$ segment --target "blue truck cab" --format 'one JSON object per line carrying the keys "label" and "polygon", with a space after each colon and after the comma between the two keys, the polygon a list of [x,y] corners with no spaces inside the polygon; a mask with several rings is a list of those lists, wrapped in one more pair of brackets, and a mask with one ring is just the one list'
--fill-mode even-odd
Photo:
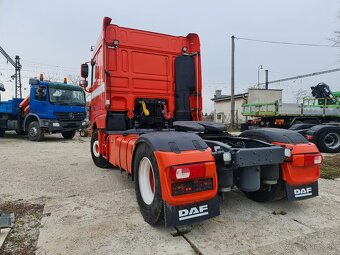
{"label": "blue truck cab", "polygon": [[87,123],[85,120],[86,116],[85,99],[85,93],[82,87],[56,82],[41,81],[35,78],[29,79],[30,87],[30,94],[26,99],[17,98],[7,101],[0,102],[0,136],[4,134],[5,130],[14,130],[18,133],[28,134],[28,138],[33,141],[39,141],[43,139],[46,132],[51,133],[61,133],[65,139],[72,139],[78,129],[86,127]]}

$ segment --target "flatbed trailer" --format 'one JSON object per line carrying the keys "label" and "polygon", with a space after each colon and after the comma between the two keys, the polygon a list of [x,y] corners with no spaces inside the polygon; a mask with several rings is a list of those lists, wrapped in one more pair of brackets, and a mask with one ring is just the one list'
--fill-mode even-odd
{"label": "flatbed trailer", "polygon": [[[183,225],[210,218],[219,215],[219,204],[218,193],[228,192],[235,186],[250,198],[256,201],[269,201],[285,197],[289,200],[296,200],[310,198],[318,195],[319,164],[323,160],[315,145],[310,143],[299,133],[287,130],[255,131],[234,137],[225,132],[224,125],[202,121],[202,94],[200,41],[198,35],[192,33],[187,36],[174,36],[122,27],[111,24],[111,19],[105,16],[100,37],[91,60],[81,66],[81,76],[85,79],[79,83],[92,95],[90,106],[90,119],[93,132],[91,139],[91,153],[94,164],[100,168],[115,167],[126,173],[135,183],[136,197],[142,215],[145,221],[153,225],[164,221],[167,226]],[[92,73],[89,88],[87,79]],[[91,71],[87,63],[91,64]]]}
{"label": "flatbed trailer", "polygon": [[[306,97],[301,104],[287,103],[280,103],[279,101],[271,102],[266,102],[247,104],[248,103],[242,105],[243,108],[242,115],[253,118],[247,122],[248,126],[265,127],[290,128],[293,124],[317,124],[333,122],[340,122],[340,92],[330,92],[332,97],[324,97],[322,98],[318,97],[314,98]],[[327,86],[327,92],[329,89],[328,85],[321,83],[316,86]]]}

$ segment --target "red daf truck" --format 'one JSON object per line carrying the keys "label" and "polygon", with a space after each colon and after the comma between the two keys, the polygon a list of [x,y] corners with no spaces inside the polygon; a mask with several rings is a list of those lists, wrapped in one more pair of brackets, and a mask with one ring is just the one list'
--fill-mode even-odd
{"label": "red daf truck", "polygon": [[[81,76],[86,79],[79,83],[91,94],[90,117],[93,132],[91,140],[91,155],[96,166],[104,168],[113,166],[127,173],[135,182],[136,197],[143,219],[150,224],[157,224],[164,221],[167,226],[187,224],[217,216],[219,212],[218,192],[228,192],[235,186],[250,198],[257,201],[268,201],[286,196],[290,201],[318,196],[319,165],[323,159],[314,144],[310,144],[301,134],[288,130],[254,131],[242,135],[246,137],[234,137],[228,134],[221,125],[202,121],[202,93],[200,41],[198,35],[192,33],[186,36],[175,36],[121,27],[111,24],[111,18],[104,17],[102,30],[91,61],[81,65]],[[87,79],[91,73],[89,87]]]}

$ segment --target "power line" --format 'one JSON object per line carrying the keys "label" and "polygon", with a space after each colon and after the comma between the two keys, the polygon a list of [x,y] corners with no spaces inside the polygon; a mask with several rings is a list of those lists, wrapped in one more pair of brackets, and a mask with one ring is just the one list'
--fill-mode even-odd
{"label": "power line", "polygon": [[241,40],[257,42],[265,43],[278,44],[288,45],[301,46],[321,47],[338,48],[340,47],[340,46],[334,45],[319,44],[309,43],[296,43],[292,42],[276,41],[263,40],[250,38],[236,37],[235,37],[236,39]]}
{"label": "power line", "polygon": [[[267,84],[277,83],[291,80],[295,80],[299,79],[313,76],[318,75],[334,72],[336,72],[340,71],[340,68],[335,68],[337,69],[333,69],[317,72],[311,73],[303,75],[300,75],[292,77],[281,79],[267,82],[269,83]],[[261,83],[258,85],[263,85],[266,83]]]}

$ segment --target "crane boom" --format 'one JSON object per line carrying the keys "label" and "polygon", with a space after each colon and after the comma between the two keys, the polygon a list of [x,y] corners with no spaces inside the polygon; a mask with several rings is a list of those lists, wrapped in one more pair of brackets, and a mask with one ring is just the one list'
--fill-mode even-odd
{"label": "crane boom", "polygon": [[14,60],[10,57],[4,49],[0,46],[0,52],[6,59],[15,69],[15,74],[10,77],[15,79],[15,97],[18,98],[22,98],[22,91],[21,76],[21,72],[20,72],[22,67],[20,63],[20,57],[16,55]]}

